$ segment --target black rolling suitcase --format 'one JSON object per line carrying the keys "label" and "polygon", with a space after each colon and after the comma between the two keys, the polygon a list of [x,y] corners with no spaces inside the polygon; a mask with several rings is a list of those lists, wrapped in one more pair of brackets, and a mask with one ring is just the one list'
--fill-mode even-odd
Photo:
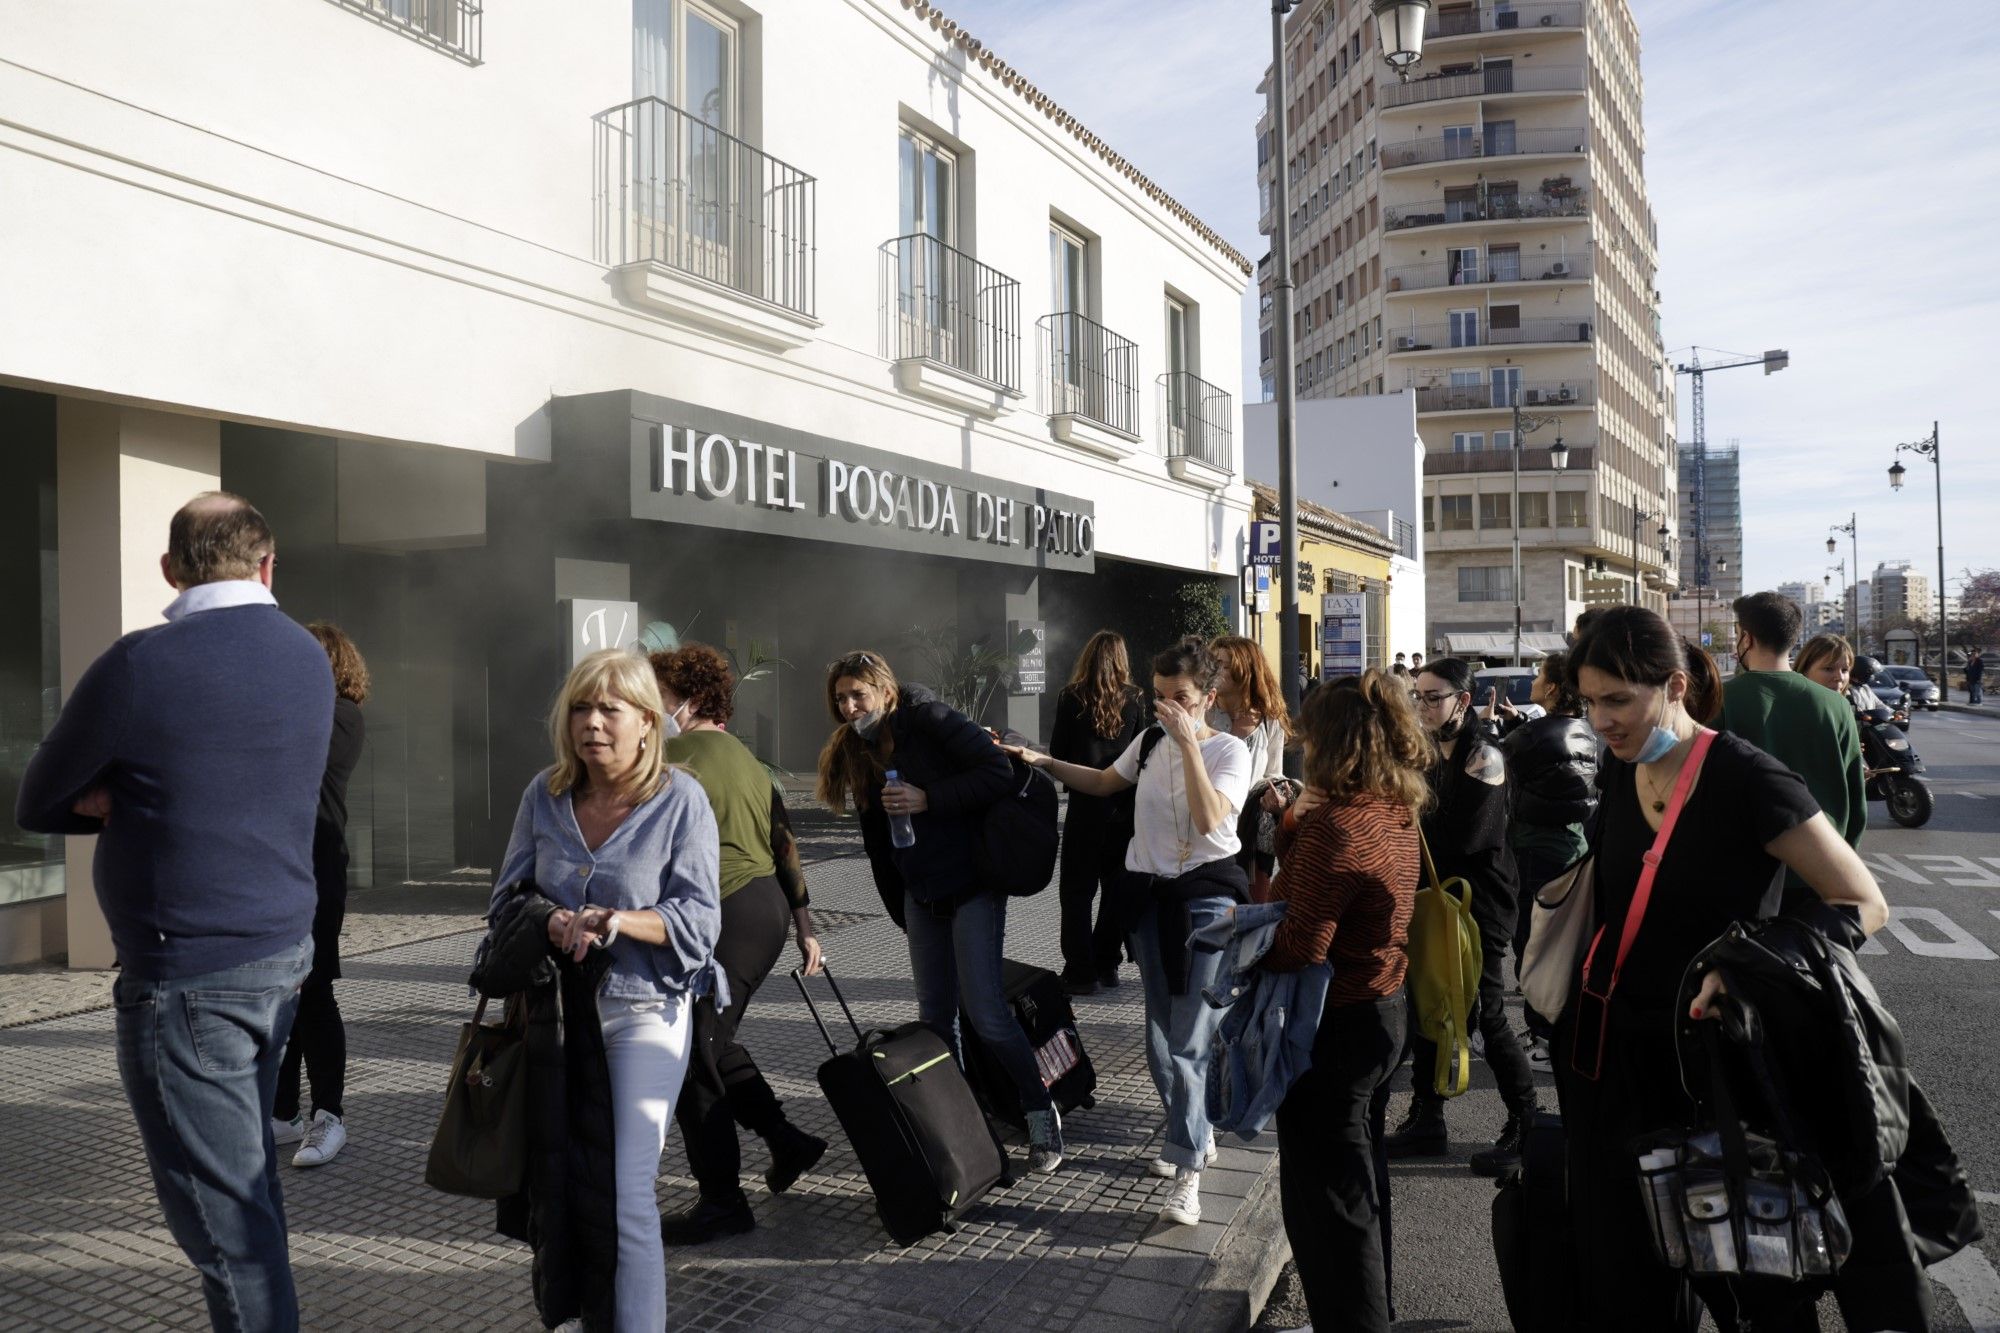
{"label": "black rolling suitcase", "polygon": [[1492,1208],[1492,1236],[1505,1302],[1517,1333],[1576,1333],[1578,1305],[1573,1264],[1575,1254],[1568,1212],[1566,1149],[1560,1115],[1538,1111],[1523,1136],[1521,1169],[1500,1179]]}
{"label": "black rolling suitcase", "polygon": [[945,1229],[995,1185],[1009,1180],[1005,1156],[945,1042],[922,1024],[910,1023],[891,1030],[860,1030],[829,972],[826,979],[854,1031],[857,1045],[845,1053],[839,1049],[807,990],[802,972],[792,973],[833,1055],[818,1068],[818,1082],[864,1168],[883,1225],[895,1242],[906,1245]]}
{"label": "black rolling suitcase", "polygon": [[[1081,1040],[1068,994],[1056,973],[1024,963],[1003,959],[1003,988],[1007,1003],[1035,1051],[1038,1069],[1062,1112],[1095,1106],[1096,1073]],[[1023,1130],[1027,1118],[1013,1081],[981,1041],[962,1011],[959,1026],[967,1071],[992,1115]]]}

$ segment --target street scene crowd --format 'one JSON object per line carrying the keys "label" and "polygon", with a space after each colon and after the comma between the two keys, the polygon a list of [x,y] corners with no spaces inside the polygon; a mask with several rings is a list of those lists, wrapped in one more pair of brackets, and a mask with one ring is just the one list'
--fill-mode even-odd
{"label": "street scene crowd", "polygon": [[[1152,1172],[1165,1224],[1196,1225],[1218,1134],[1276,1128],[1284,1224],[1315,1329],[1388,1330],[1395,1309],[1392,1161],[1444,1152],[1447,1114],[1476,1050],[1500,1085],[1507,1120],[1471,1169],[1502,1179],[1491,1236],[1517,1328],[1610,1329],[1801,1329],[1830,1290],[1850,1331],[1930,1328],[1927,1267],[1980,1238],[1979,1212],[1941,1124],[1906,1064],[1899,1029],[1854,960],[1889,909],[1859,855],[1870,778],[1857,721],[1872,663],[1830,634],[1806,643],[1792,602],[1763,592],[1740,598],[1733,678],[1646,608],[1594,607],[1537,670],[1530,705],[1476,696],[1474,663],[1438,657],[1311,683],[1295,716],[1260,645],[1237,635],[1133,647],[1106,630],[1074,662],[1049,741],[983,729],[869,648],[828,663],[818,802],[855,817],[884,908],[906,935],[916,1022],[836,1041],[819,1080],[866,1170],[891,1244],[947,1227],[1015,1173],[1060,1173],[1085,1053],[1073,1023],[1031,1026],[1018,996],[1038,986],[1038,1010],[1137,980],[1164,1139]],[[812,1171],[830,1145],[794,1125],[737,1030],[794,939],[802,989],[828,972],[782,790],[730,729],[731,665],[719,651],[690,641],[670,651],[600,650],[549,683],[548,764],[523,791],[469,978],[495,1021],[467,1024],[431,1151],[429,1185],[496,1201],[495,1229],[532,1247],[521,1292],[547,1326],[656,1331],[674,1323],[664,1252],[755,1226],[740,1176],[739,1127],[766,1141],[773,1194]],[[369,678],[361,649],[334,625],[293,623],[274,599],[277,536],[245,499],[205,492],[174,515],[160,568],[176,593],[162,625],[125,635],[84,673],[26,773],[15,816],[25,829],[100,835],[94,882],[117,946],[117,1064],[167,1225],[199,1276],[216,1329],[299,1328],[278,1162],[317,1168],[347,1149],[340,969],[346,783],[362,750]],[[1009,903],[1050,887],[1062,901],[1060,978],[1007,960]],[[661,1216],[654,1184],[676,1128],[700,1188],[691,1206]],[[1538,1105],[1535,1069],[1554,1073],[1558,1107]],[[1507,1002],[1519,990],[1530,1027],[1515,1031]],[[1007,1123],[1026,1134],[1018,1159],[1001,1142]],[[1409,1101],[1390,1125],[1407,1061]]]}

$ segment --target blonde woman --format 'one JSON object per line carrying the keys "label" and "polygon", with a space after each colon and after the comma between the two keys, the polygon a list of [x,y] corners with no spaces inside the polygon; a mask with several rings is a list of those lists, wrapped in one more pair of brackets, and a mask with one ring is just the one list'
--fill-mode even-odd
{"label": "blonde woman", "polygon": [[[490,909],[496,913],[515,885],[529,879],[557,908],[548,918],[548,942],[568,967],[594,948],[609,951],[609,968],[595,994],[611,1096],[617,1245],[612,1297],[614,1329],[657,1333],[667,1322],[664,1258],[655,1185],[667,1130],[689,1063],[692,1002],[707,995],[728,1003],[712,958],[721,923],[717,824],[700,782],[667,766],[661,740],[664,711],[653,668],[646,658],[621,649],[588,655],[573,668],[548,719],[554,763],[531,782],[523,795]],[[538,1267],[573,1264],[575,1255],[537,1252]],[[592,1015],[564,1014],[565,1029],[574,1034]]]}

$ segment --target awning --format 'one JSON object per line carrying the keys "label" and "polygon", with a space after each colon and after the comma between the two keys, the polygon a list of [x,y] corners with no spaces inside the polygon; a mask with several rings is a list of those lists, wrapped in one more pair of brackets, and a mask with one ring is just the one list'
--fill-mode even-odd
{"label": "awning", "polygon": [[[1469,632],[1447,633],[1441,637],[1449,655],[1471,658],[1511,657],[1514,650],[1514,635],[1510,631],[1504,634]],[[1524,657],[1539,657],[1552,652],[1565,651],[1567,643],[1563,635],[1543,631],[1522,633],[1521,648]]]}

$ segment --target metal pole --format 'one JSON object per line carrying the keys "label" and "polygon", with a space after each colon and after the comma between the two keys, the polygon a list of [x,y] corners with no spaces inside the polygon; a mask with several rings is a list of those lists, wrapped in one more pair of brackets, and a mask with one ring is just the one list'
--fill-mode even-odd
{"label": "metal pole", "polygon": [[1640,512],[1634,505],[1632,529],[1634,582],[1633,605],[1643,606],[1640,558],[1640,549],[1638,545],[1638,538],[1641,521]]}
{"label": "metal pole", "polygon": [[1941,460],[1939,422],[1935,421],[1930,444],[1936,487],[1938,553],[1938,592],[1940,615],[1940,652],[1939,695],[1940,702],[1948,701],[1948,624],[1946,614],[1946,598],[1945,565],[1942,520]]}
{"label": "metal pole", "polygon": [[1856,651],[1865,653],[1865,625],[1860,614],[1860,608],[1858,588],[1860,569],[1858,558],[1858,528],[1857,513],[1851,510],[1849,530],[1851,559],[1853,564],[1853,574],[1849,581],[1849,586],[1852,590],[1854,617],[1857,629],[1861,637],[1856,641]]}
{"label": "metal pole", "polygon": [[1519,388],[1510,386],[1514,396],[1512,419],[1513,423],[1512,451],[1513,459],[1512,496],[1510,514],[1512,533],[1513,625],[1513,649],[1512,666],[1522,666],[1522,575],[1519,498],[1519,488],[1521,464],[1522,434]]}
{"label": "metal pole", "polygon": [[1272,0],[1272,109],[1275,173],[1275,226],[1272,251],[1275,274],[1274,303],[1278,479],[1282,556],[1280,602],[1280,681],[1289,714],[1298,716],[1301,692],[1298,611],[1298,511],[1295,439],[1296,403],[1293,357],[1293,282],[1290,240],[1289,142],[1287,129],[1288,83],[1283,21],[1294,0]]}

